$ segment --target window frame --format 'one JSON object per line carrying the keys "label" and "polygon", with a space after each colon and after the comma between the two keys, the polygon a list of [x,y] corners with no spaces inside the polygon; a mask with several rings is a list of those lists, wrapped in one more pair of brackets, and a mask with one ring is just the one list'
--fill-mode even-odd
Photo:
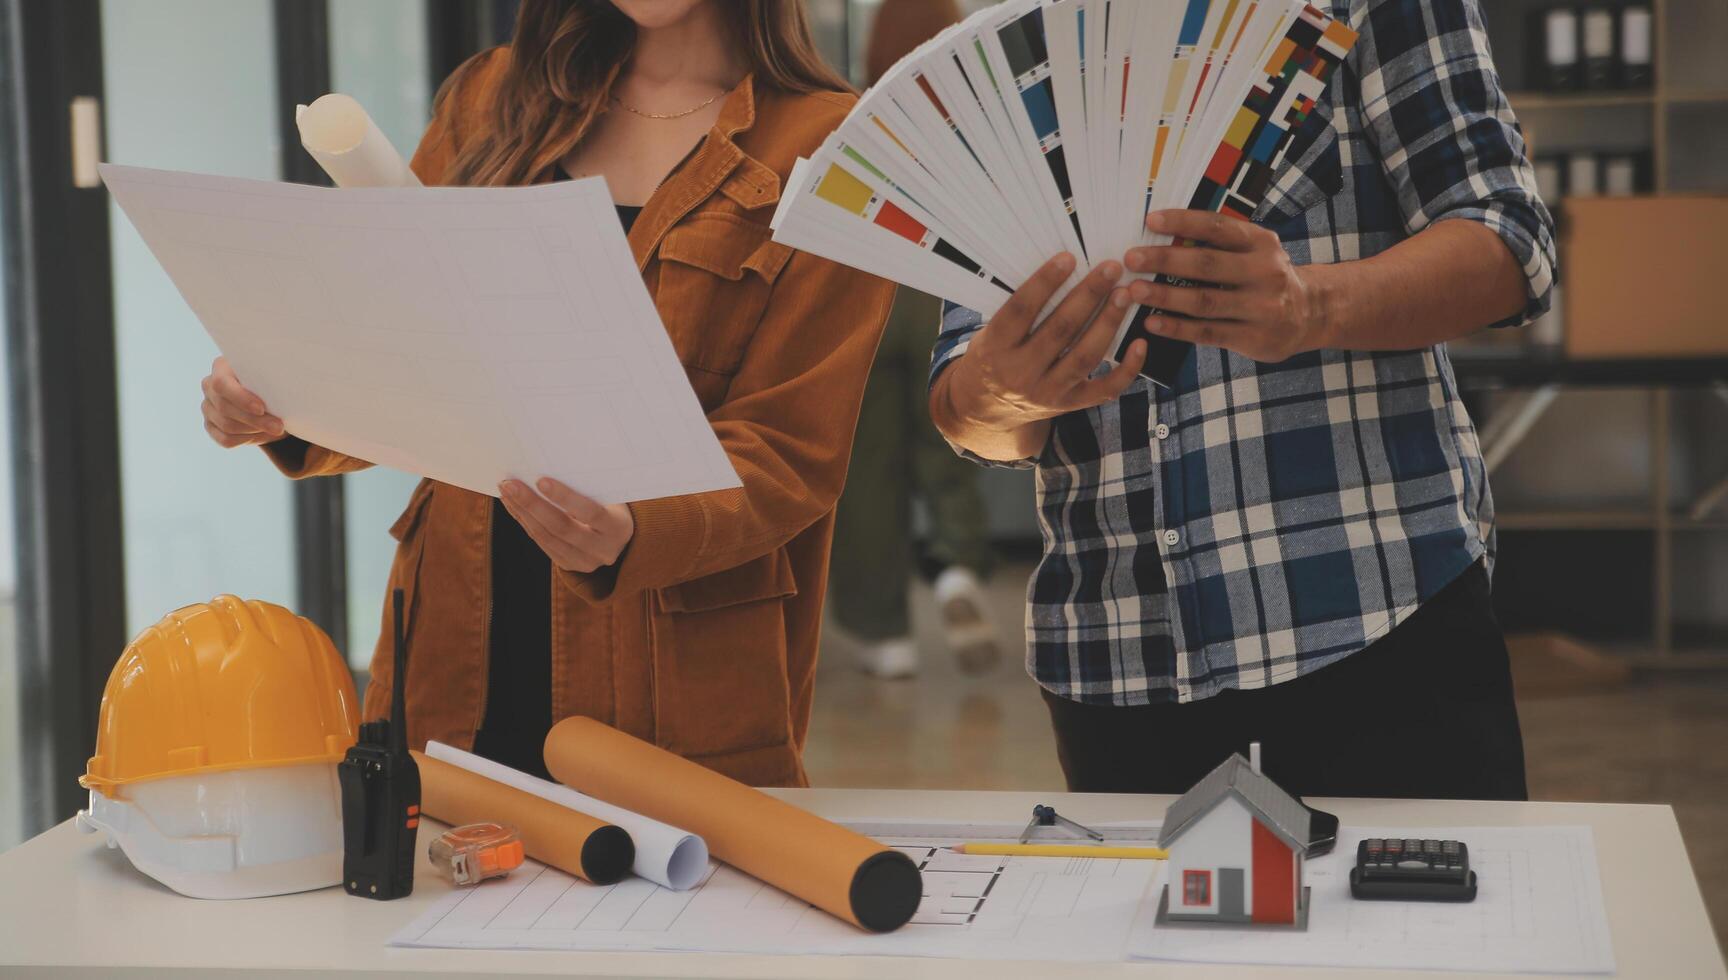
{"label": "window frame", "polygon": [[1213,904],[1211,884],[1212,874],[1210,870],[1183,869],[1183,906],[1209,906]]}
{"label": "window frame", "polygon": [[77,780],[93,750],[101,692],[126,640],[118,410],[108,198],[104,188],[74,186],[70,110],[73,98],[94,98],[100,110],[104,93],[100,0],[0,1],[0,191],[10,200],[4,230],[8,266],[5,335],[11,362],[11,420],[15,454],[7,478],[15,480],[18,563],[17,625],[22,831],[33,836],[77,810],[86,797]]}

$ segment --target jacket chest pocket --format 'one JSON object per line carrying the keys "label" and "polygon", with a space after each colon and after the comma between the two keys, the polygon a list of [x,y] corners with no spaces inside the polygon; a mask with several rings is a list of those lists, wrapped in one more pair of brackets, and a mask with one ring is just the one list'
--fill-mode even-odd
{"label": "jacket chest pocket", "polygon": [[669,231],[659,247],[659,270],[654,301],[704,410],[712,410],[722,402],[732,377],[738,370],[768,303],[774,283],[790,256],[792,250],[771,240],[771,229],[729,213],[699,213]]}

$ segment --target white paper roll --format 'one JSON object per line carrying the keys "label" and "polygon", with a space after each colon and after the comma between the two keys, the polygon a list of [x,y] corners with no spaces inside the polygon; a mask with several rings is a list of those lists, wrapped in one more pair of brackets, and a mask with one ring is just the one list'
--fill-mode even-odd
{"label": "white paper roll", "polygon": [[634,873],[661,886],[681,891],[692,887],[700,881],[709,864],[708,848],[701,837],[588,796],[555,782],[547,781],[437,741],[428,741],[425,752],[428,756],[615,825],[629,833],[636,846]]}
{"label": "white paper roll", "polygon": [[321,97],[308,106],[297,106],[296,119],[304,147],[340,188],[421,187],[421,182],[356,99],[332,92]]}

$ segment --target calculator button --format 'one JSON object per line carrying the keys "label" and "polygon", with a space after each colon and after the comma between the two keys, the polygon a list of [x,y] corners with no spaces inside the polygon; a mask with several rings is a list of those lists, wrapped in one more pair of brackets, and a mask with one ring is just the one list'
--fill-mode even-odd
{"label": "calculator button", "polygon": [[1439,853],[1441,848],[1441,842],[1437,840],[1426,840],[1424,843],[1424,850],[1429,853]]}

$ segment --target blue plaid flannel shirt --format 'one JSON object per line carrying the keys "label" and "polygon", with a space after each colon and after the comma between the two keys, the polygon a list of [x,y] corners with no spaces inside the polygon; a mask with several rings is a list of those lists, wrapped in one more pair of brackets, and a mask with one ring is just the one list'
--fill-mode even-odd
{"label": "blue plaid flannel shirt", "polygon": [[[1058,418],[1040,458],[1007,465],[1035,466],[1043,555],[1029,584],[1028,668],[1041,686],[1071,700],[1115,706],[1188,700],[1284,682],[1356,653],[1385,634],[1477,560],[1493,561],[1493,507],[1477,436],[1460,398],[1446,350],[1443,346],[1404,352],[1319,351],[1268,365],[1215,348],[1197,348],[1170,391],[1140,380],[1115,403]],[[1330,10],[1362,34],[1317,111],[1296,136],[1255,221],[1276,231],[1296,264],[1350,261],[1380,253],[1442,219],[1477,220],[1498,233],[1524,269],[1528,301],[1523,313],[1498,326],[1522,325],[1548,309],[1555,268],[1552,218],[1540,200],[1520,129],[1502,91],[1477,0],[1332,0]],[[976,312],[949,305],[934,352],[930,381],[964,352],[982,320]]]}

